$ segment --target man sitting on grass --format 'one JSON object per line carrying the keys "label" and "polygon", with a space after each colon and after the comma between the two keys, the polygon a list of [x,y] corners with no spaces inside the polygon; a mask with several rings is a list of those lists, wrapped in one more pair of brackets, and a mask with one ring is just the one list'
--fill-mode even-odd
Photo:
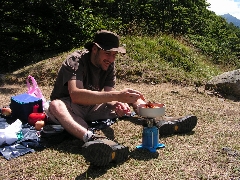
{"label": "man sitting on grass", "polygon": [[[125,116],[131,114],[130,107],[131,105],[137,114],[137,105],[146,103],[142,93],[134,89],[128,88],[118,91],[114,90],[115,82],[116,80],[114,63],[117,53],[126,53],[125,48],[119,46],[119,36],[111,31],[101,30],[96,33],[93,41],[86,44],[84,49],[80,51],[76,51],[69,55],[63,63],[59,71],[51,96],[51,102],[49,108],[49,116],[52,121],[61,125],[71,134],[85,142],[83,152],[84,157],[94,165],[103,166],[107,165],[110,161],[120,162],[125,160],[128,156],[128,148],[118,144],[115,142],[102,137],[100,138],[89,129],[87,121],[95,121],[101,119],[110,119]],[[159,133],[164,135],[176,133],[185,133],[191,131],[197,123],[197,119],[196,116],[187,116],[179,118],[170,118],[169,121],[160,121],[157,125],[159,128]]]}

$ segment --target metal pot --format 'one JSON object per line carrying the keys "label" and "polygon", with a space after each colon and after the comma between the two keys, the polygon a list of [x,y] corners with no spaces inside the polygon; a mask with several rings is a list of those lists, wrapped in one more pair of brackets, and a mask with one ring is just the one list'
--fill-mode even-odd
{"label": "metal pot", "polygon": [[159,103],[150,103],[152,104],[150,105],[154,107],[150,107],[146,106],[146,104],[142,104],[138,105],[138,114],[143,117],[148,118],[154,118],[162,116],[164,116],[165,112],[165,104]]}

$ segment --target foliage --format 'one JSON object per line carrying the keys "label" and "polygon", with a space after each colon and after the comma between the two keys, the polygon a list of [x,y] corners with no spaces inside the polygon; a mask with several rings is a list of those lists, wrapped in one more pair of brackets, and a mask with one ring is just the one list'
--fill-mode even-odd
{"label": "foliage", "polygon": [[154,84],[168,82],[176,83],[181,84],[186,84],[199,85],[203,84],[207,81],[212,77],[220,73],[220,70],[213,65],[210,61],[206,60],[206,56],[201,56],[196,49],[188,47],[187,45],[171,36],[165,34],[161,34],[157,36],[127,36],[123,38],[123,41],[126,46],[128,51],[127,55],[119,57],[116,62],[117,72],[117,76],[122,79],[133,82],[142,82]]}
{"label": "foliage", "polygon": [[[175,37],[164,34],[160,34],[157,36],[121,36],[121,42],[127,47],[127,54],[123,55],[119,54],[115,62],[117,79],[125,80],[125,81],[137,83],[156,84],[170,82],[175,84],[199,86],[204,84],[211,78],[221,73],[221,68],[213,64],[208,58],[192,47],[189,47],[183,39],[176,40]],[[46,59],[37,63],[38,64],[31,65],[14,72],[14,78],[12,75],[6,76],[5,83],[21,84],[26,81],[21,77],[26,77],[30,74],[33,75],[40,85],[44,86],[53,85],[57,75],[58,70],[62,62],[74,49],[69,52],[66,52],[52,58]]]}
{"label": "foliage", "polygon": [[232,66],[238,68],[240,68],[239,58],[240,46],[240,29],[235,27],[233,24],[228,24],[222,17],[218,16],[214,16],[213,14],[209,14],[208,24],[207,29],[205,35],[193,34],[188,34],[187,36],[192,44],[197,48],[201,49],[201,51],[205,54],[210,56],[214,64],[221,64],[225,66]]}
{"label": "foliage", "polygon": [[[175,37],[187,37],[190,43],[207,55],[211,56],[213,63],[232,66],[239,69],[240,29],[226,22],[226,20],[207,9],[208,5],[205,0],[192,1],[168,0],[163,0],[159,1],[153,0],[124,0],[120,1],[114,0],[96,0],[92,1],[56,0],[51,1],[41,0],[20,1],[18,2],[11,0],[1,0],[0,16],[1,24],[0,28],[1,32],[1,53],[0,58],[2,62],[1,72],[10,72],[22,66],[40,61],[57,53],[81,46],[93,36],[94,32],[100,29],[108,29],[116,32],[122,35],[137,35],[142,36],[149,35],[154,36],[162,33],[171,34]],[[176,66],[176,64],[185,66],[186,73],[189,69],[189,65],[184,62],[184,57],[175,59],[176,53],[178,53],[176,49],[172,53],[170,48],[168,53],[163,52],[164,58]]]}
{"label": "foliage", "polygon": [[1,17],[1,37],[2,41],[1,44],[2,48],[1,57],[2,60],[7,59],[3,65],[1,70],[11,70],[15,66],[19,66],[21,60],[22,65],[32,62],[36,62],[33,57],[33,54],[43,54],[47,51],[63,51],[74,47],[79,46],[90,38],[96,29],[107,28],[102,25],[103,19],[101,15],[93,17],[91,8],[76,7],[67,0],[46,1],[42,0],[32,0],[27,2],[3,1],[1,2],[2,6],[0,13]]}

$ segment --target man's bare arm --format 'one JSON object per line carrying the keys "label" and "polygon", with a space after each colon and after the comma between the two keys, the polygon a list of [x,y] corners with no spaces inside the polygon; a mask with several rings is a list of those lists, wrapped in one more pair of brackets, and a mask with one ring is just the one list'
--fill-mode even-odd
{"label": "man's bare arm", "polygon": [[127,89],[120,91],[103,91],[101,92],[97,91],[93,91],[85,89],[84,90],[83,84],[81,81],[77,80],[69,80],[68,83],[68,87],[69,93],[73,103],[75,103],[85,105],[91,105],[109,102],[114,101],[118,101],[128,103],[133,103],[137,101],[142,95],[137,91],[131,89]]}

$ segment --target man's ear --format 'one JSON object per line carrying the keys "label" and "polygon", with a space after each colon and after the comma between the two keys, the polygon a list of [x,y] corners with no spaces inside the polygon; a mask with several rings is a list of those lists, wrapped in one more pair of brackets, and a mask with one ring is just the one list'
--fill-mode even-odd
{"label": "man's ear", "polygon": [[95,54],[98,50],[99,49],[97,45],[94,44],[92,47],[92,52]]}

